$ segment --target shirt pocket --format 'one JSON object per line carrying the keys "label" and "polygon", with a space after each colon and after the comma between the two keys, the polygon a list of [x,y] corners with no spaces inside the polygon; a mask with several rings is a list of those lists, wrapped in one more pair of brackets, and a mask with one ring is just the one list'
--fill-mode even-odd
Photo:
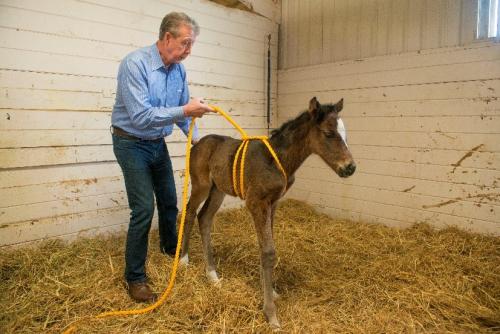
{"label": "shirt pocket", "polygon": [[183,88],[182,86],[181,88],[177,88],[176,91],[176,97],[177,105],[179,105],[180,106],[182,102]]}
{"label": "shirt pocket", "polygon": [[168,90],[167,94],[168,98],[167,100],[167,104],[172,107],[180,106],[181,105],[184,86],[184,83],[180,74],[179,71],[172,71],[169,76],[168,80],[167,89]]}

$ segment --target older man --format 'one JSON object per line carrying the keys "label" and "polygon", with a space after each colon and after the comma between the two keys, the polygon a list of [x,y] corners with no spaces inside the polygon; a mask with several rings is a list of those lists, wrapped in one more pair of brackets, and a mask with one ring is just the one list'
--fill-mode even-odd
{"label": "older man", "polygon": [[[164,17],[160,26],[159,40],[153,45],[139,49],[126,56],[119,66],[117,94],[112,114],[113,150],[123,173],[129,205],[131,211],[125,251],[125,276],[131,298],[139,302],[152,302],[157,298],[148,285],[145,267],[148,244],[148,236],[154,211],[154,196],[158,207],[160,246],[160,250],[167,255],[174,256],[177,242],[176,219],[178,213],[176,192],[172,164],[164,138],[172,133],[174,122],[187,135],[191,117],[200,117],[213,110],[196,97],[190,99],[185,69],[181,62],[189,56],[193,45],[199,32],[199,25],[185,13],[171,12]],[[193,144],[198,140],[198,132],[195,128]]]}

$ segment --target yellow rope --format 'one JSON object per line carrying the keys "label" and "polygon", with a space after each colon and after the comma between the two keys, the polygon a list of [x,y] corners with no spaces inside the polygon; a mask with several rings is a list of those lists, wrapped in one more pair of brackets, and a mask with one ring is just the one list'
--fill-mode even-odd
{"label": "yellow rope", "polygon": [[243,140],[242,144],[243,146],[243,150],[241,158],[240,167],[240,195],[243,200],[245,198],[244,181],[244,172],[245,160],[246,154],[250,140]]}
{"label": "yellow rope", "polygon": [[239,193],[237,180],[237,168],[240,155],[244,145],[244,142],[242,142],[238,148],[233,162],[232,177],[233,175],[233,188],[236,195],[236,196],[240,196]]}
{"label": "yellow rope", "polygon": [[[232,174],[233,184],[233,188],[236,195],[243,199],[245,198],[244,185],[244,170],[246,153],[248,146],[249,140],[261,140],[265,144],[273,158],[278,168],[282,173],[284,177],[285,185],[284,190],[286,189],[287,181],[287,176],[285,171],[281,164],[279,159],[277,155],[270,144],[267,136],[248,136],[244,130],[237,124],[232,119],[229,115],[220,108],[211,104],[210,107],[223,116],[227,120],[239,131],[242,136],[242,142],[238,148],[233,162]],[[237,180],[237,174],[238,163],[240,165],[239,182],[240,188],[238,191]]]}
{"label": "yellow rope", "polygon": [[[187,198],[190,173],[190,157],[192,136],[195,123],[195,118],[193,117],[189,130],[186,147],[186,160],[185,175],[182,198],[183,203],[176,250],[168,286],[157,301],[151,305],[147,307],[139,309],[123,310],[104,312],[92,317],[85,317],[69,324],[63,334],[69,334],[75,332],[77,328],[77,324],[85,320],[89,320],[95,318],[101,318],[123,316],[143,314],[153,311],[164,303],[169,295],[174,285],[178,267],[186,214],[187,206]],[[230,116],[226,114],[223,110],[215,106],[210,106],[217,112],[221,114],[227,120],[241,133],[243,140],[236,153],[235,159],[233,163],[233,186],[236,194],[244,200],[244,164],[246,151],[250,140],[261,140],[266,146],[273,157],[278,167],[283,174],[285,179],[285,188],[286,190],[287,175],[274,151],[268,141],[267,136],[248,136],[242,128],[232,120]],[[237,181],[237,169],[238,161],[241,151],[240,174],[240,188],[241,192],[238,192]]]}
{"label": "yellow rope", "polygon": [[170,277],[169,283],[159,299],[153,304],[147,307],[141,309],[123,310],[104,312],[94,317],[89,317],[83,318],[72,323],[68,329],[63,334],[67,334],[73,333],[76,329],[76,324],[85,320],[93,318],[103,318],[117,316],[122,316],[143,314],[152,311],[160,306],[165,302],[173,287],[177,272],[180,251],[186,213],[188,188],[190,175],[189,171],[190,165],[190,156],[192,135],[195,122],[195,118],[193,117],[189,130],[186,148],[186,173],[183,186],[183,194],[182,196],[183,204],[176,251]]}

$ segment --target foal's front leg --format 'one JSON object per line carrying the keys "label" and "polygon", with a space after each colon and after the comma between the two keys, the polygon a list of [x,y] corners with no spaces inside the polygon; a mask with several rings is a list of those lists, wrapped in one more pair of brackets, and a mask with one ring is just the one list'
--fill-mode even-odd
{"label": "foal's front leg", "polygon": [[247,200],[247,205],[253,217],[259,243],[261,254],[262,283],[264,295],[264,300],[263,311],[271,327],[279,328],[280,326],[276,313],[276,307],[274,301],[274,291],[272,285],[272,272],[276,262],[276,255],[272,232],[272,205],[258,201]]}
{"label": "foal's front leg", "polygon": [[[278,201],[276,201],[272,204],[271,209],[271,215],[270,217],[271,221],[271,225],[272,237],[274,241],[274,222],[275,212],[277,208],[278,204]],[[280,296],[277,292],[275,288],[273,286],[273,299],[276,300],[280,298]],[[260,272],[262,284],[264,284],[263,279],[264,281],[264,276],[263,271],[261,266]]]}
{"label": "foal's front leg", "polygon": [[[271,223],[271,225],[272,237],[274,241],[274,222],[275,212],[277,208],[278,204],[278,201],[276,201],[272,204],[271,209],[270,217]],[[273,287],[273,299],[276,300],[280,298],[280,296]],[[262,276],[262,273],[261,274]]]}

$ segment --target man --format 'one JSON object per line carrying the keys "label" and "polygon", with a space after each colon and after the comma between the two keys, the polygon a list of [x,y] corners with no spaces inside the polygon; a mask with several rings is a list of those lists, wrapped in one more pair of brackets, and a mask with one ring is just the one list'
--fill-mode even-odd
{"label": "man", "polygon": [[[113,150],[123,173],[128,200],[131,211],[125,254],[125,278],[128,284],[128,291],[132,299],[139,302],[152,302],[157,298],[148,285],[145,270],[145,261],[147,256],[148,236],[154,211],[154,195],[156,198],[159,221],[160,251],[171,256],[175,255],[177,241],[176,218],[178,213],[176,193],[172,165],[164,138],[172,133],[174,122],[187,135],[191,117],[202,117],[205,113],[213,110],[196,97],[190,100],[185,69],[181,62],[189,56],[193,45],[199,32],[199,27],[195,21],[184,13],[171,12],[165,16],[160,25],[159,39],[155,44],[135,51],[126,56],[119,66],[117,94],[112,114]],[[198,132],[196,128],[193,137],[193,145],[198,141]]]}

